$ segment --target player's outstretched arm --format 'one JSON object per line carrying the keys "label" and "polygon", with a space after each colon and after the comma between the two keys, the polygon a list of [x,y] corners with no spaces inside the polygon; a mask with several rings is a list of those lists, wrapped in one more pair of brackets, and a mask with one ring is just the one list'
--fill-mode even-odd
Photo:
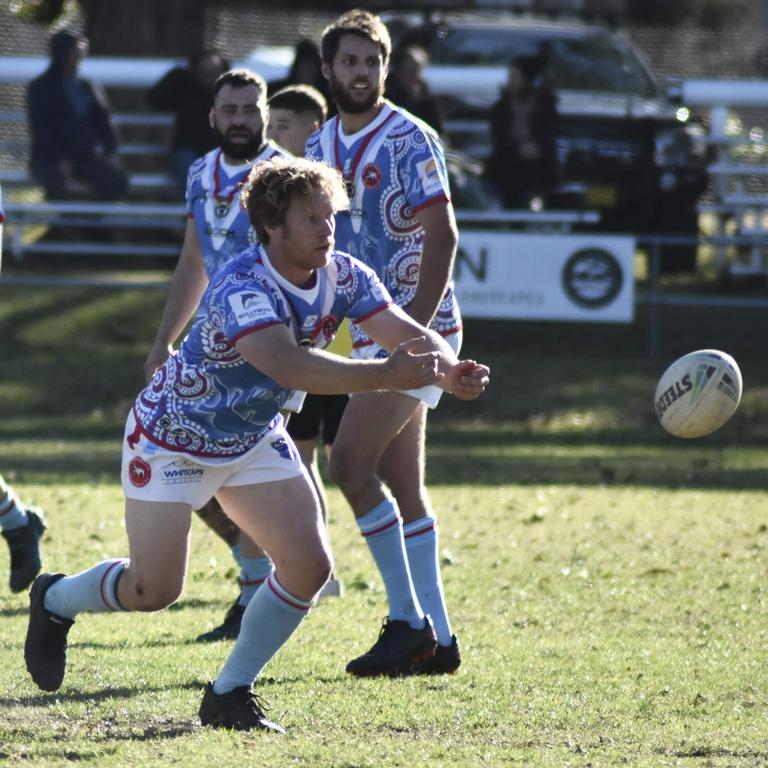
{"label": "player's outstretched arm", "polygon": [[438,370],[439,354],[432,350],[425,350],[423,337],[404,339],[386,360],[354,360],[317,350],[309,350],[298,347],[290,331],[285,325],[274,325],[251,332],[237,340],[236,348],[249,363],[284,387],[320,394],[339,394],[387,389],[412,389],[439,383],[445,375]]}
{"label": "player's outstretched arm", "polygon": [[157,370],[165,361],[172,350],[172,345],[182,332],[197,306],[208,284],[208,280],[198,239],[193,220],[188,218],[181,254],[172,278],[164,310],[156,336],[144,364],[145,379],[149,381]]}
{"label": "player's outstretched arm", "polygon": [[394,304],[366,319],[360,326],[370,338],[385,349],[391,350],[407,339],[421,338],[414,350],[423,352],[430,351],[437,354],[438,370],[443,376],[436,384],[461,399],[475,399],[484,391],[489,382],[490,374],[489,368],[472,360],[459,360],[451,348],[440,335],[420,325],[399,307]]}

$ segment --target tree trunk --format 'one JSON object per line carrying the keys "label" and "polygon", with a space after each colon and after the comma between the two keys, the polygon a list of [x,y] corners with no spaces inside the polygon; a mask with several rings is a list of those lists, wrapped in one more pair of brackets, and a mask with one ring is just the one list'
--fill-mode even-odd
{"label": "tree trunk", "polygon": [[85,33],[90,43],[90,50],[93,55],[122,56],[186,57],[205,46],[205,0],[79,0],[85,20]]}

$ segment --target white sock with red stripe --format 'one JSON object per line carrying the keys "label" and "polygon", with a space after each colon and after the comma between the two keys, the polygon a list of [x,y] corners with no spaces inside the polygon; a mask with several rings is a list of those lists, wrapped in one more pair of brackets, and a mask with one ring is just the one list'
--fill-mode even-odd
{"label": "white sock with red stripe", "polygon": [[428,516],[404,525],[403,529],[405,542],[413,584],[422,607],[431,618],[439,644],[447,646],[452,644],[452,634],[446,608],[439,564],[437,520]]}
{"label": "white sock with red stripe", "polygon": [[312,606],[312,602],[303,601],[284,590],[277,581],[276,574],[272,573],[251,599],[242,617],[240,633],[231,653],[213,684],[215,694],[223,694],[241,686],[250,686],[267,663],[297,628]]}
{"label": "white sock with red stripe", "polygon": [[17,529],[27,525],[28,519],[26,512],[21,506],[12,491],[8,489],[0,501],[0,530],[7,531]]}
{"label": "white sock with red stripe", "polygon": [[424,627],[424,612],[414,589],[404,543],[402,522],[396,502],[387,498],[363,516],[356,520],[361,533],[365,539],[383,579],[387,594],[390,619],[407,621],[415,630]]}
{"label": "white sock with red stripe", "polygon": [[79,612],[99,612],[124,611],[117,597],[117,585],[120,577],[129,563],[128,559],[116,558],[102,562],[91,568],[78,574],[60,579],[47,589],[44,596],[44,608],[62,618],[74,619]]}
{"label": "white sock with red stripe", "polygon": [[241,606],[245,607],[250,601],[257,590],[265,581],[274,570],[274,565],[269,557],[247,558],[241,557],[240,562],[241,568],[239,582],[241,589],[241,593],[238,602]]}

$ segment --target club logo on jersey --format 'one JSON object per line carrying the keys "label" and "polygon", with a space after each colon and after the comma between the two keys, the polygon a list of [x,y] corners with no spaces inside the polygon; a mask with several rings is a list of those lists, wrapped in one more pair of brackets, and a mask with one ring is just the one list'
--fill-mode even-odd
{"label": "club logo on jersey", "polygon": [[282,458],[290,461],[292,458],[291,450],[287,442],[283,438],[279,438],[276,440],[271,442],[271,446]]}
{"label": "club logo on jersey", "polygon": [[369,189],[373,189],[379,186],[382,178],[381,172],[377,165],[370,163],[362,169],[362,180],[365,187]]}
{"label": "club logo on jersey", "polygon": [[332,315],[327,315],[321,319],[321,327],[323,335],[326,340],[331,340],[338,330],[339,324],[337,318]]}
{"label": "club logo on jersey", "polygon": [[244,291],[228,297],[229,304],[239,325],[249,325],[254,323],[261,319],[274,316],[274,311],[267,296],[261,293],[250,291]]}
{"label": "club logo on jersey", "polygon": [[443,185],[437,164],[434,158],[430,158],[417,164],[416,168],[420,178],[423,191],[425,195],[432,195],[437,193],[443,191]]}
{"label": "club logo on jersey", "polygon": [[128,473],[130,481],[136,487],[141,488],[147,485],[151,479],[151,469],[149,464],[139,457],[135,457],[129,462],[128,469]]}

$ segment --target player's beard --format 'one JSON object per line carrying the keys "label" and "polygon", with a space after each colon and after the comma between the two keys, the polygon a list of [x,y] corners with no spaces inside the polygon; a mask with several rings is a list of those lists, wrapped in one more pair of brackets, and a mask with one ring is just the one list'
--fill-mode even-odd
{"label": "player's beard", "polygon": [[337,79],[331,70],[329,80],[329,87],[333,98],[339,111],[351,114],[361,114],[370,110],[379,102],[383,95],[383,88],[381,83],[372,83],[372,89],[368,98],[364,101],[357,101],[352,98],[350,94],[352,83],[348,89]]}
{"label": "player's beard", "polygon": [[[254,132],[244,126],[235,126],[230,128],[227,133],[222,132],[218,126],[214,126],[214,131],[221,149],[226,156],[238,160],[248,160],[254,158],[258,154],[265,142],[265,126],[262,124],[261,128]],[[243,143],[243,141],[233,142],[228,136],[229,133],[248,133],[249,139]]]}

